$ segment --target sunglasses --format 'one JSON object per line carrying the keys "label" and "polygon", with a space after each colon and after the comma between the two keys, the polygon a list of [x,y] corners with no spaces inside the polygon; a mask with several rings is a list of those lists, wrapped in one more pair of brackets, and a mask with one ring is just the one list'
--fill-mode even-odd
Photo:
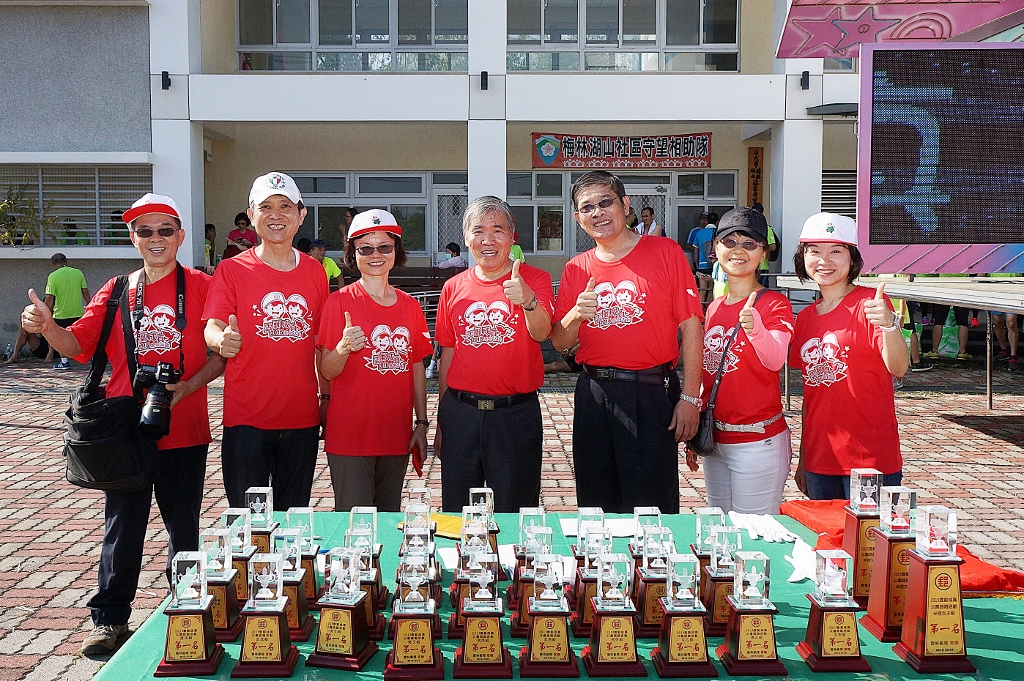
{"label": "sunglasses", "polygon": [[754,251],[761,247],[760,243],[750,240],[746,240],[741,242],[733,238],[725,238],[719,242],[728,249],[733,249],[740,247],[747,251]]}
{"label": "sunglasses", "polygon": [[162,237],[168,238],[174,235],[180,228],[162,227],[155,230],[151,228],[143,227],[134,230],[134,233],[141,238],[151,238],[155,233]]}
{"label": "sunglasses", "polygon": [[577,209],[577,212],[581,214],[588,215],[594,212],[597,208],[606,209],[612,206],[618,199],[610,198],[606,198],[596,204],[584,204]]}
{"label": "sunglasses", "polygon": [[365,257],[372,255],[375,251],[383,255],[388,255],[394,252],[395,248],[394,244],[387,243],[376,246],[377,247],[366,245],[360,246],[355,249],[358,254]]}

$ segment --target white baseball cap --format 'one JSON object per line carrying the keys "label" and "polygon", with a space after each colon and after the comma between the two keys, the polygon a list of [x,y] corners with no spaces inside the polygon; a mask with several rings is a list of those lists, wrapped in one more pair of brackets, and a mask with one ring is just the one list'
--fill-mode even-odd
{"label": "white baseball cap", "polygon": [[857,246],[858,242],[857,226],[854,220],[845,216],[832,213],[822,212],[811,216],[805,221],[798,242],[807,243],[842,243]]}
{"label": "white baseball cap", "polygon": [[397,223],[396,219],[390,212],[379,209],[372,209],[357,214],[353,219],[349,229],[347,238],[350,240],[374,231],[384,231],[398,236],[402,236],[402,229]]}
{"label": "white baseball cap", "polygon": [[286,174],[275,171],[261,176],[255,179],[252,185],[249,196],[249,206],[257,204],[274,195],[284,195],[296,204],[302,201],[301,194],[294,180]]}
{"label": "white baseball cap", "polygon": [[174,201],[170,196],[148,193],[132,204],[131,208],[124,212],[122,216],[123,221],[127,224],[131,224],[134,220],[144,215],[151,214],[162,214],[170,216],[180,220],[180,214]]}

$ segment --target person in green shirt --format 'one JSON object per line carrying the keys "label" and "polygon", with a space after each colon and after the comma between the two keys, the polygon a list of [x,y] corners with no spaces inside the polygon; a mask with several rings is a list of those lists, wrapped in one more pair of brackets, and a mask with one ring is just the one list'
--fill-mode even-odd
{"label": "person in green shirt", "polygon": [[320,262],[323,266],[328,280],[328,284],[331,291],[337,290],[341,282],[343,284],[342,271],[337,264],[332,258],[326,256],[326,250],[327,246],[326,242],[320,239],[316,239],[311,243],[309,254]]}
{"label": "person in green shirt", "polygon": [[[68,266],[66,256],[62,253],[55,253],[51,258],[52,271],[47,279],[44,302],[52,312],[55,323],[62,328],[68,328],[84,314],[84,306],[91,298],[83,273],[79,270]],[[56,353],[58,361],[54,366],[55,369],[70,369],[68,357],[62,357]]]}

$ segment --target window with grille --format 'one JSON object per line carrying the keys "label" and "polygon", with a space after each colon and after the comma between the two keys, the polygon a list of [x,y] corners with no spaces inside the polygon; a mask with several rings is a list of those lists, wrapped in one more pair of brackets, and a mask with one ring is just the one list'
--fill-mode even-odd
{"label": "window with grille", "polygon": [[61,226],[54,232],[40,234],[37,245],[83,246],[110,245],[131,245],[126,226],[120,217],[139,197],[152,190],[152,168],[148,165],[0,165],[0,192],[5,196],[9,187],[24,187],[26,196],[33,199],[41,218],[55,218]]}

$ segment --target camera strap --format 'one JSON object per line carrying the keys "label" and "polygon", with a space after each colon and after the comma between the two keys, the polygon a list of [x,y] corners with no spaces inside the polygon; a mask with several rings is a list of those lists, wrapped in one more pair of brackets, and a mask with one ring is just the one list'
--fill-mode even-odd
{"label": "camera strap", "polygon": [[[175,327],[179,333],[179,372],[184,376],[185,372],[183,348],[184,342],[184,333],[187,323],[185,311],[185,273],[183,267],[177,262],[176,270]],[[145,274],[144,269],[137,272],[136,291],[135,299],[131,314],[132,320],[131,328],[137,333],[141,325],[141,321],[145,314],[144,304]],[[137,349],[133,341],[131,352],[127,353],[138,363]],[[136,374],[133,368],[131,376]],[[122,322],[127,324],[126,319]]]}

